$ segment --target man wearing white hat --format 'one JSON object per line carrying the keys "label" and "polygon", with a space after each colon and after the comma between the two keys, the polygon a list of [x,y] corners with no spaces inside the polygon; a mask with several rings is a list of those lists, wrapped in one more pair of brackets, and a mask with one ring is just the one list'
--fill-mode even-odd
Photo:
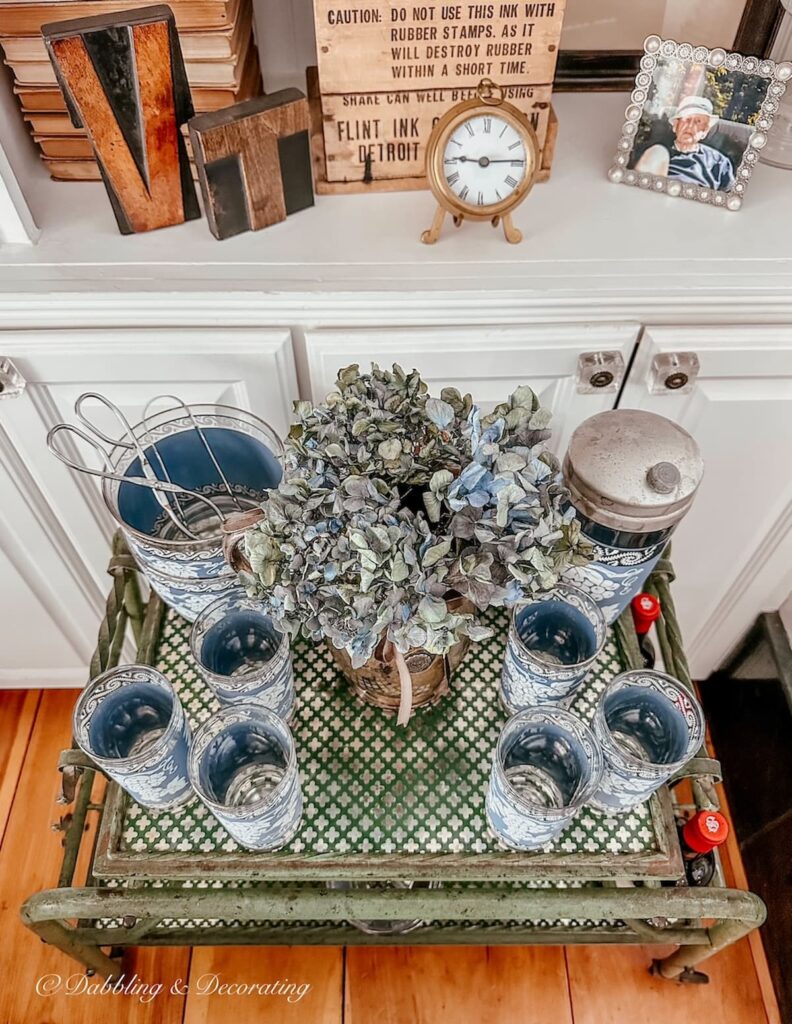
{"label": "man wearing white hat", "polygon": [[670,150],[666,146],[658,144],[650,146],[635,164],[637,170],[665,176],[685,182],[718,190],[727,190],[734,181],[734,170],[731,160],[718,150],[702,142],[720,118],[714,114],[711,100],[701,96],[687,96],[679,103],[678,107],[670,112],[668,118],[676,138]]}

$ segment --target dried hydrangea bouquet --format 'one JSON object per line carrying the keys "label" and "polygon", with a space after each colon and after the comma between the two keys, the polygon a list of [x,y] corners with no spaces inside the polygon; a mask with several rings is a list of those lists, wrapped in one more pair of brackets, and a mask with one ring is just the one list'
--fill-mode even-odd
{"label": "dried hydrangea bouquet", "polygon": [[297,423],[289,433],[283,480],[262,507],[260,519],[243,537],[248,567],[240,576],[249,593],[260,598],[281,630],[325,641],[362,699],[399,712],[399,720],[406,723],[412,708],[435,701],[448,689],[448,676],[470,643],[491,635],[477,620],[478,610],[512,604],[534,591],[551,589],[568,566],[585,563],[589,556],[562,481],[558,461],[545,447],[550,416],[529,387],[520,387],[488,416],[482,416],[470,397],[448,387],[435,399],[417,372],[405,373],[399,366],[362,373],[356,364],[339,371],[336,389],[322,405],[296,402]]}

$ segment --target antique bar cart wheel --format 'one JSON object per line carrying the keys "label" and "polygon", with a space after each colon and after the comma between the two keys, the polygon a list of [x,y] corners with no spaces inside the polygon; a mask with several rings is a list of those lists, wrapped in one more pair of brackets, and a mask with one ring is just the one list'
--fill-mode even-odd
{"label": "antique bar cart wheel", "polygon": [[679,975],[674,978],[669,978],[668,975],[664,974],[662,968],[663,960],[659,959],[653,959],[649,972],[653,976],[675,981],[681,984],[693,984],[700,985],[709,984],[710,979],[708,975],[691,967],[686,967]]}

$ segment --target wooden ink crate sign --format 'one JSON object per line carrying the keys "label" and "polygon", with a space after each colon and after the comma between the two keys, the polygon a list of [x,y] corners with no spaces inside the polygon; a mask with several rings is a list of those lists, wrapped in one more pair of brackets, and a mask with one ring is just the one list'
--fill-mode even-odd
{"label": "wooden ink crate sign", "polygon": [[566,0],[477,3],[405,3],[400,0],[346,0],[314,0],[325,173],[319,175],[318,188],[346,183],[347,189],[419,187],[423,184],[425,146],[433,125],[450,107],[472,97],[481,78],[489,77],[505,88],[506,98],[530,117],[542,147],[552,148],[550,97]]}
{"label": "wooden ink crate sign", "polygon": [[542,84],[552,82],[564,12],[564,0],[547,2],[439,3],[418,4],[393,0],[348,0],[343,4],[333,0],[315,0],[320,82],[327,93],[350,93],[399,89],[475,85],[486,76],[503,85]]}

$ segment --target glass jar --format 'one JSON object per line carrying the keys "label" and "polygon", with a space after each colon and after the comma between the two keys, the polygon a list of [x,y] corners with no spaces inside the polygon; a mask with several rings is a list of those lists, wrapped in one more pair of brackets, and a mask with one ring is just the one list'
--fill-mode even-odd
{"label": "glass jar", "polygon": [[634,596],[640,592],[679,522],[689,510],[703,475],[703,461],[696,442],[681,426],[662,416],[641,410],[623,409],[601,412],[583,422],[573,433],[563,466],[565,480],[581,524],[582,535],[594,545],[594,560],[585,566],[568,569],[563,579],[589,594],[596,601],[609,624],[615,621]]}
{"label": "glass jar", "polygon": [[571,712],[551,706],[538,706],[514,715],[504,726],[494,753],[489,786],[486,798],[486,814],[492,832],[504,845],[517,850],[530,850],[540,848],[553,841],[570,824],[598,786],[602,768],[602,755],[597,740],[587,725]]}
{"label": "glass jar", "polygon": [[509,711],[513,713],[537,704],[566,703],[581,685],[603,648],[607,637],[607,629],[602,613],[596,603],[586,594],[577,588],[560,583],[555,589],[514,607],[512,614],[501,678],[501,699]]}
{"label": "glass jar", "polygon": [[627,812],[646,800],[692,758],[700,748],[704,737],[704,718],[700,705],[686,687],[671,676],[651,670],[632,670],[616,676],[607,686],[596,709],[592,726],[603,753],[603,769],[599,787],[589,801],[593,807],[612,814]]}
{"label": "glass jar", "polygon": [[[330,881],[326,883],[329,889],[342,891],[353,890],[381,891],[423,889],[438,889],[442,887],[442,883],[433,881],[394,881],[372,882]],[[423,926],[425,922],[421,919],[360,920],[350,919],[349,923],[364,933],[374,935],[397,935],[410,933]]]}

